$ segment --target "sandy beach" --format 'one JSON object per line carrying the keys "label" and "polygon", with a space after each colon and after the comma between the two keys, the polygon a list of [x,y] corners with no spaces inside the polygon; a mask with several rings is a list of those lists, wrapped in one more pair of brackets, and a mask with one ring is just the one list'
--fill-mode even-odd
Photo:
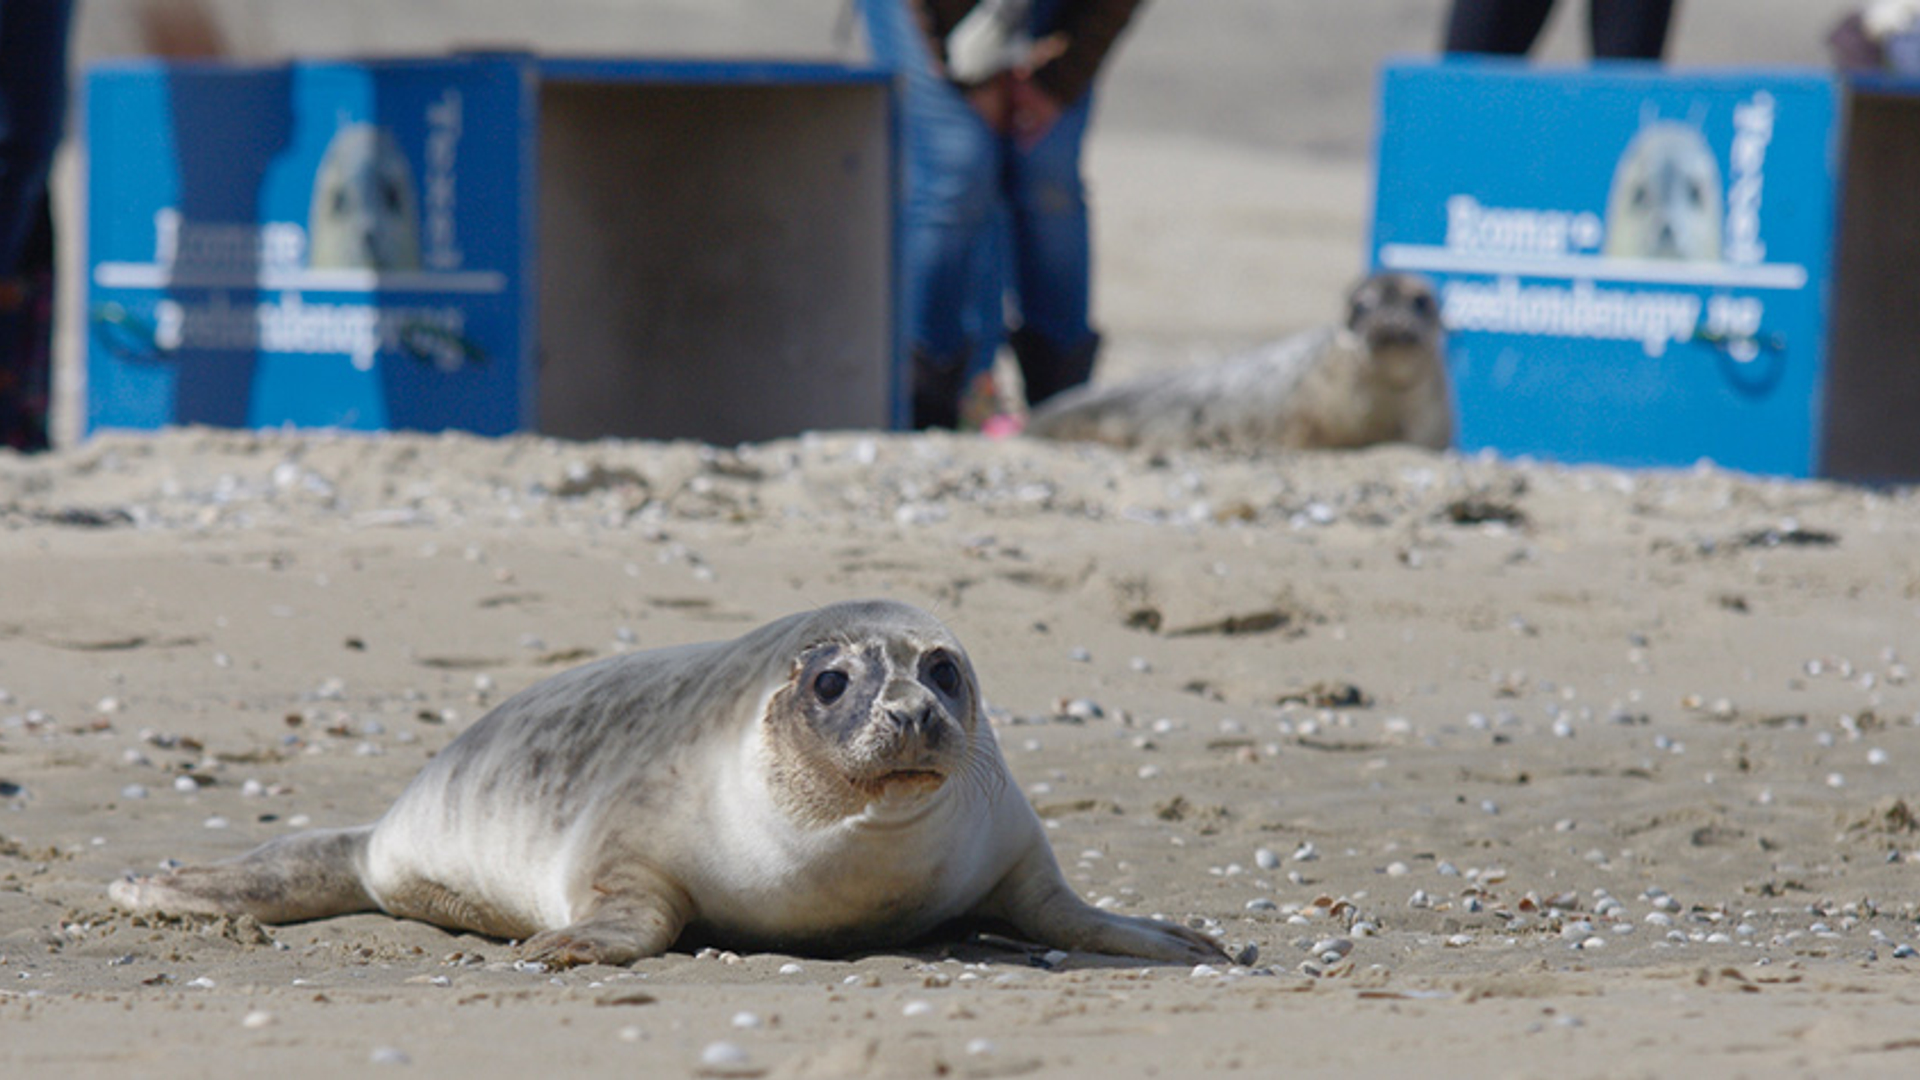
{"label": "sandy beach", "polygon": [[[1920,752],[1909,647],[1920,612],[1920,499],[1819,484],[1513,465],[1395,449],[1281,459],[1139,458],[1097,449],[934,436],[825,435],[743,448],[416,437],[291,437],[188,431],[0,463],[4,816],[0,814],[0,1016],[8,1071],[198,1075],[214,1054],[245,1071],[315,1076],[402,1057],[435,1072],[690,1070],[724,1041],[755,1075],[1183,1075],[1214,1070],[1453,1075],[1895,1075],[1913,1067],[1916,824],[1909,764]],[[1077,888],[1096,903],[1196,922],[1258,957],[1210,972],[1076,956],[1047,971],[1026,950],[959,941],[850,959],[673,955],[626,969],[522,970],[504,943],[369,915],[281,927],[130,919],[106,903],[102,884],[124,871],[229,855],[296,827],[370,821],[425,759],[500,697],[564,666],[624,649],[730,636],[785,612],[856,596],[894,596],[938,611],[974,653],[1005,750]]]}
{"label": "sandy beach", "polygon": [[[1920,494],[1698,470],[1629,472],[1387,448],[1345,454],[1152,456],[1018,439],[838,432],[747,446],[190,431],[84,440],[42,457],[0,456],[0,1072],[10,1076],[333,1076],[367,1068],[492,1078],[534,1073],[802,1077],[1322,1075],[1469,1077],[1901,1077],[1919,1072],[1920,861]],[[248,920],[134,918],[110,905],[104,886],[121,874],[225,857],[296,829],[371,821],[430,756],[508,695],[566,667],[632,649],[730,637],[790,611],[874,595],[931,609],[966,643],[994,708],[995,733],[1072,883],[1091,903],[1209,929],[1242,961],[1194,969],[959,938],[843,959],[707,952],[559,972],[519,964],[509,943],[370,914],[264,928]],[[1175,77],[1204,40],[1163,3],[1115,72],[1110,120],[1091,150],[1101,232],[1099,308],[1112,345],[1102,377],[1209,358],[1245,342],[1324,321],[1361,260],[1369,202],[1364,78],[1354,76],[1294,126],[1218,108],[1265,63],[1238,38],[1217,83]],[[1364,72],[1384,50],[1428,44],[1440,4],[1369,3],[1310,16],[1345,53],[1287,36],[1284,53]],[[1818,61],[1817,32],[1842,5],[1762,3],[1746,49],[1767,61]],[[692,47],[722,48],[748,4],[641,4]],[[273,55],[301,6],[226,4],[240,46]],[[1722,62],[1733,47],[1710,30],[1731,6],[1700,0],[1682,17],[1680,53]],[[346,5],[333,46],[379,37],[378,5]],[[427,39],[425,13],[386,26],[396,49]],[[585,37],[603,5],[580,3],[553,30]],[[98,4],[85,47],[112,51]],[[519,6],[480,4],[511,35]],[[800,17],[785,10],[759,31],[773,40]],[[835,4],[810,0],[809,28]]]}

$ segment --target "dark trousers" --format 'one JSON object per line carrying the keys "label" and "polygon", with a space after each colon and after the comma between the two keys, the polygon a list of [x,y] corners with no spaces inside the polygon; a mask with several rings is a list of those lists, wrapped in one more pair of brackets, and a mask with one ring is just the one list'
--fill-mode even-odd
{"label": "dark trousers", "polygon": [[[1554,0],[1454,0],[1446,28],[1444,51],[1451,53],[1474,53],[1523,55],[1532,48],[1549,15]],[[1596,58],[1657,60],[1662,58],[1675,0],[1588,0],[1589,32],[1592,53]]]}
{"label": "dark trousers", "polygon": [[67,43],[73,0],[5,0],[0,3],[0,446],[34,450],[46,446],[46,420],[51,348],[53,253],[46,180],[67,108],[66,77]]}
{"label": "dark trousers", "polygon": [[48,170],[67,110],[66,85],[67,39],[72,10],[71,0],[8,0],[0,5],[0,276],[15,274],[37,221]]}

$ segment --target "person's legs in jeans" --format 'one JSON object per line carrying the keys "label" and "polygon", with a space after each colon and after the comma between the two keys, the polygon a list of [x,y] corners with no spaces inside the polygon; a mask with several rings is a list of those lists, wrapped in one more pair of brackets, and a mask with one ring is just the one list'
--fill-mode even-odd
{"label": "person's legs in jeans", "polygon": [[1099,338],[1090,325],[1091,244],[1087,201],[1081,169],[1081,153],[1092,110],[1091,93],[1066,109],[1050,130],[1032,147],[1017,147],[1007,156],[1007,191],[1012,214],[1014,280],[1021,325],[1012,337],[1031,405],[1088,379]]}
{"label": "person's legs in jeans", "polygon": [[903,227],[909,340],[914,353],[914,426],[954,426],[967,361],[975,350],[977,331],[968,325],[978,307],[973,293],[978,278],[976,253],[998,194],[1001,142],[960,92],[934,71],[921,29],[900,0],[865,0],[868,34],[877,60],[904,75],[907,188]]}

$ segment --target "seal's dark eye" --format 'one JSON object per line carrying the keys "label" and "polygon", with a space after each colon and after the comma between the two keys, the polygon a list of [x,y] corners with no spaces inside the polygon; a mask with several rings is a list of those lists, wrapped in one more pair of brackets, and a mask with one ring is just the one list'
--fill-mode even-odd
{"label": "seal's dark eye", "polygon": [[961,676],[957,664],[950,659],[942,658],[932,665],[929,670],[929,677],[937,688],[943,693],[951,696],[957,693],[961,685]]}
{"label": "seal's dark eye", "polygon": [[834,670],[827,670],[817,675],[813,683],[815,692],[823,702],[831,703],[843,695],[849,684],[848,676],[842,672]]}

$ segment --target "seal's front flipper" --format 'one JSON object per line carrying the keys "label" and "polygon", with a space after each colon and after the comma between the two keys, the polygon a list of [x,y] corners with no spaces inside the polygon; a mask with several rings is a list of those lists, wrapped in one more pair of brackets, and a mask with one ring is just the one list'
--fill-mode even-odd
{"label": "seal's front flipper", "polygon": [[1035,928],[1033,932],[1038,940],[1059,948],[1120,956],[1131,956],[1176,963],[1198,963],[1228,960],[1220,945],[1209,936],[1175,923],[1103,912],[1072,898],[1081,908],[1077,911],[1061,909],[1049,913],[1053,923],[1045,928]]}
{"label": "seal's front flipper", "polygon": [[1150,919],[1112,914],[1085,903],[1066,884],[1042,838],[990,896],[979,913],[1008,923],[1018,935],[1058,949],[1137,957],[1175,963],[1213,962],[1228,959],[1220,945],[1211,937],[1177,924]]}
{"label": "seal's front flipper", "polygon": [[160,875],[116,881],[108,888],[112,900],[131,911],[177,914],[248,914],[265,923],[284,923],[378,909],[364,886],[362,877],[371,825],[346,829],[316,830],[279,838],[237,858],[204,866],[190,867]]}
{"label": "seal's front flipper", "polygon": [[674,944],[692,916],[692,903],[682,890],[657,875],[629,866],[595,877],[587,903],[575,907],[576,921],[564,927],[535,934],[520,949],[524,958],[562,968],[590,964],[624,965],[663,953]]}
{"label": "seal's front flipper", "polygon": [[525,942],[521,950],[522,958],[564,968],[588,964],[624,965],[665,952],[678,938],[685,922],[671,903],[652,895],[607,900],[578,922],[562,928],[537,934]]}
{"label": "seal's front flipper", "polygon": [[1204,934],[1174,923],[1110,913],[1089,906],[1068,892],[1038,912],[1023,914],[1010,920],[1022,935],[1055,948],[1117,956],[1131,956],[1173,963],[1201,963],[1227,960],[1226,953],[1216,941]]}

